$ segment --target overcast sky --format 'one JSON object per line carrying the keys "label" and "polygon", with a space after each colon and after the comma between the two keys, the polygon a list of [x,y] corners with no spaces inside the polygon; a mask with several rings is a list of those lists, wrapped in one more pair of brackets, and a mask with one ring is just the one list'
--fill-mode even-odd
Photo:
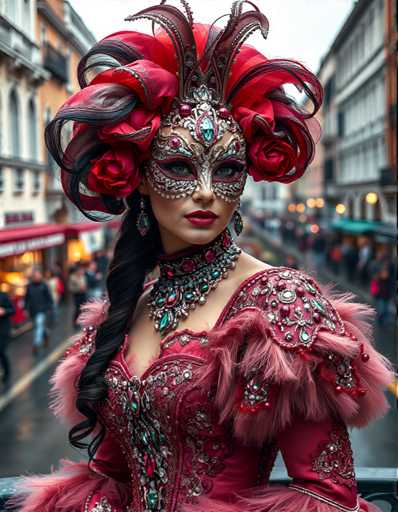
{"label": "overcast sky", "polygon": [[[254,0],[254,2],[269,19],[270,29],[267,41],[262,40],[260,36],[254,35],[249,39],[250,43],[261,51],[268,57],[278,57],[293,58],[300,61],[315,72],[318,70],[322,56],[326,54],[329,47],[355,3],[355,0]],[[131,23],[123,21],[125,17],[151,5],[158,3],[154,0],[98,0],[92,1],[70,0],[72,5],[82,18],[88,27],[98,39],[118,30],[137,30],[140,26],[139,22]],[[211,23],[219,16],[229,12],[233,0],[191,0],[190,4],[193,10],[195,21],[207,23]],[[174,0],[174,5],[178,5],[178,1]],[[150,28],[145,23],[146,31]]]}

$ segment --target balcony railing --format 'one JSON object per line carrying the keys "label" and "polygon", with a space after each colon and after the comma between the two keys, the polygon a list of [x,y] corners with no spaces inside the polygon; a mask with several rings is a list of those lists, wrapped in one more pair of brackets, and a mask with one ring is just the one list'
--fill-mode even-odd
{"label": "balcony railing", "polygon": [[63,83],[68,83],[68,59],[61,53],[48,43],[44,44],[44,64],[45,68],[51,72],[55,77]]}

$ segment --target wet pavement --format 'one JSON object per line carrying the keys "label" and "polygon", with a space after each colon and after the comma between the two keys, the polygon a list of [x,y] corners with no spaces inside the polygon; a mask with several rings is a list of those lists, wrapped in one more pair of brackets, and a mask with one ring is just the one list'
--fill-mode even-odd
{"label": "wet pavement", "polygon": [[[30,473],[48,473],[52,467],[56,468],[60,459],[65,457],[77,460],[84,458],[83,454],[70,447],[67,438],[68,428],[59,424],[48,409],[49,378],[54,370],[54,363],[0,412],[0,478]],[[392,407],[389,413],[382,419],[363,429],[351,431],[351,436],[356,468],[397,468],[398,426],[394,395],[389,391],[388,398]],[[27,333],[11,341],[9,350],[13,365],[13,384],[28,373],[37,363],[45,357],[45,352],[36,361],[31,352],[31,333]],[[53,350],[73,333],[71,326],[71,312],[69,307],[63,307],[58,323],[51,333],[51,343],[47,353]],[[375,329],[375,344],[378,349],[391,358],[395,358],[396,350],[394,325],[383,329]],[[267,246],[272,260],[271,265],[281,264],[281,253]],[[276,470],[281,469],[283,462],[278,458]]]}

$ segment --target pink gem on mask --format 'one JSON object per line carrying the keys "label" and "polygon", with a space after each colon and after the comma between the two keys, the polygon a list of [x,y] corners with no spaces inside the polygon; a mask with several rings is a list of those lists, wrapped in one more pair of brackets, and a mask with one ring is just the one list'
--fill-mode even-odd
{"label": "pink gem on mask", "polygon": [[239,141],[235,141],[235,150],[238,151],[241,149],[241,145]]}
{"label": "pink gem on mask", "polygon": [[179,111],[182,116],[185,117],[189,116],[191,114],[192,110],[191,106],[187,104],[183,104],[179,107]]}
{"label": "pink gem on mask", "polygon": [[230,113],[228,109],[224,107],[221,107],[218,112],[220,117],[223,119],[225,119],[229,118],[231,114]]}
{"label": "pink gem on mask", "polygon": [[181,146],[181,141],[180,139],[176,137],[172,137],[169,142],[169,144],[172,149],[176,149]]}

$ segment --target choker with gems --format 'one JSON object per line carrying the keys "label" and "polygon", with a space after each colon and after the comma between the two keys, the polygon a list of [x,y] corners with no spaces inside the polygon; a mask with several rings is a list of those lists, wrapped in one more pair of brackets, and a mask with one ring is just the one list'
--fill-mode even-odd
{"label": "choker with gems", "polygon": [[170,256],[164,254],[159,258],[160,276],[150,292],[148,302],[150,310],[149,317],[154,320],[155,330],[159,332],[162,336],[174,330],[178,325],[181,319],[185,319],[196,306],[205,304],[208,295],[217,285],[220,280],[228,277],[228,271],[234,269],[241,250],[232,239],[230,232],[226,229],[212,242],[203,246],[193,247]]}

